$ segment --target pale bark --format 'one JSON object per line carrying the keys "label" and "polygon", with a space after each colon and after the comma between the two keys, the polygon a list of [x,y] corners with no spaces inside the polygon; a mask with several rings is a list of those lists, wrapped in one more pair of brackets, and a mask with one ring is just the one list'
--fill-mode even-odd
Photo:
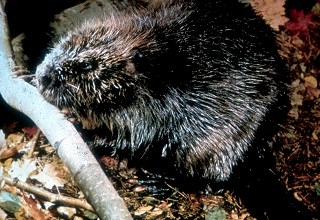
{"label": "pale bark", "polygon": [[0,88],[0,93],[4,100],[11,106],[27,115],[39,128],[42,131],[49,141],[56,149],[59,156],[64,162],[73,176],[86,197],[97,213],[100,219],[132,219],[123,200],[117,193],[103,172],[100,166],[85,143],[71,123],[67,121],[57,108],[46,102],[39,93],[37,89],[25,82],[21,79],[13,77],[13,71],[14,63],[11,46],[8,35],[8,29],[4,10],[5,0],[0,2]]}

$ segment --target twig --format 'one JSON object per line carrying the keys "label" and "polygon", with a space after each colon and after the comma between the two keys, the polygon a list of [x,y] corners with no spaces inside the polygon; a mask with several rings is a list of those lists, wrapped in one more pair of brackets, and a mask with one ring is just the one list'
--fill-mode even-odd
{"label": "twig", "polygon": [[36,133],[30,141],[31,142],[31,146],[27,156],[29,158],[31,158],[35,149],[36,144],[41,132],[41,131],[39,128]]}
{"label": "twig", "polygon": [[183,198],[188,199],[188,196],[184,193],[181,192],[176,188],[172,186],[166,182],[165,183],[166,185],[177,193],[183,197]]}
{"label": "twig", "polygon": [[35,195],[40,197],[45,200],[56,204],[62,204],[68,206],[73,206],[85,209],[94,212],[94,211],[91,205],[84,200],[64,196],[56,194],[50,192],[32,185],[18,180],[16,181],[11,179],[7,177],[0,177],[0,181],[4,180],[6,184],[11,186],[15,186],[20,189],[27,191]]}

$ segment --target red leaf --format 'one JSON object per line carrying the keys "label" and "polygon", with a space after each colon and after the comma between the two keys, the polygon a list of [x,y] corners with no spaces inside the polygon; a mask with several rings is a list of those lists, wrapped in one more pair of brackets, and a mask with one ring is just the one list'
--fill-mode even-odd
{"label": "red leaf", "polygon": [[24,127],[23,130],[26,134],[33,135],[35,135],[37,133],[38,129],[36,126],[32,126],[34,127]]}
{"label": "red leaf", "polygon": [[303,10],[299,10],[293,9],[289,11],[291,19],[285,23],[285,25],[286,29],[295,33],[298,32],[303,35],[309,35],[309,31],[308,27],[309,25],[312,21],[312,13],[310,12],[306,14],[305,13]]}

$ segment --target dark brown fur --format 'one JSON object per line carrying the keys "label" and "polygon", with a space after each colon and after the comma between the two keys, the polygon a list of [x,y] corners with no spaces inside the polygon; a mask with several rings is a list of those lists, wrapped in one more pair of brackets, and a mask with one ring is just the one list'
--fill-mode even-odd
{"label": "dark brown fur", "polygon": [[[212,189],[221,183],[228,181],[234,185],[248,202],[257,206],[256,216],[278,219],[278,204],[285,217],[297,212],[287,204],[282,204],[285,195],[271,170],[273,166],[266,150],[267,142],[286,115],[287,95],[287,80],[286,71],[277,52],[274,34],[261,18],[257,16],[251,8],[234,0],[198,1],[168,1],[146,10],[98,18],[72,31],[58,42],[37,69],[38,88],[46,99],[60,107],[67,107],[80,118],[85,128],[92,130],[95,136],[91,143],[96,146],[104,146],[114,155],[128,158],[137,164],[190,183],[194,182],[193,187]],[[271,204],[273,197],[276,201],[280,196],[279,203]],[[264,183],[269,188],[261,188]]]}

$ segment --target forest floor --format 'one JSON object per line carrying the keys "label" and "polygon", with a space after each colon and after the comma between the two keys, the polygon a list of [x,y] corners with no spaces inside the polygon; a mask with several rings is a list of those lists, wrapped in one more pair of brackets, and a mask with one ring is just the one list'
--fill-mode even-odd
{"label": "forest floor", "polygon": [[[269,145],[274,150],[279,174],[283,183],[294,197],[313,212],[320,212],[320,92],[319,88],[320,72],[320,0],[308,7],[284,8],[284,1],[276,0],[271,1],[253,0],[252,4],[274,28],[279,39],[280,53],[285,60],[292,76],[291,89],[291,102],[292,108],[284,128],[274,138],[274,142]],[[11,115],[12,117],[1,124],[4,134],[0,133],[0,176],[5,173],[26,183],[34,189],[38,189],[44,194],[31,193],[28,187],[0,183],[0,219],[98,219],[94,212],[78,207],[74,201],[79,200],[83,201],[84,197],[66,168],[59,159],[53,149],[39,130],[33,125],[19,116]],[[134,219],[218,219],[249,220],[254,219],[242,204],[240,199],[234,196],[232,192],[227,192],[216,195],[205,195],[187,194],[171,187],[172,193],[169,197],[160,199],[151,195],[140,196],[139,193],[131,191],[132,183],[127,180],[135,177],[135,170],[127,168],[125,163],[121,163],[119,167],[113,158],[104,157],[99,159],[102,164],[108,167],[110,176],[119,193],[126,203]],[[54,196],[50,193],[57,195],[63,195],[70,198],[70,202],[60,205],[48,201]]]}

